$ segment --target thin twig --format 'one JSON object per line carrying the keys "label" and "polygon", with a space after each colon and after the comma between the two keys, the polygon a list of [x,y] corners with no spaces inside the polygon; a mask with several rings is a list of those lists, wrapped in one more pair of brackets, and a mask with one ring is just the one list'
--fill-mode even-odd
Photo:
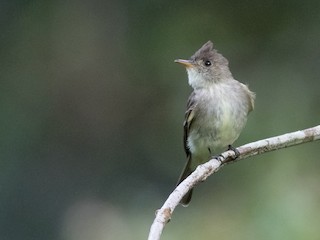
{"label": "thin twig", "polygon": [[237,148],[240,154],[236,159],[236,153],[232,150],[226,151],[219,156],[210,160],[204,164],[198,166],[196,170],[182,182],[175,189],[169,196],[161,208],[157,211],[156,216],[150,230],[148,240],[159,240],[161,236],[165,224],[170,221],[173,212],[176,207],[184,195],[197,184],[205,180],[209,176],[220,169],[222,165],[247,158],[251,156],[258,155],[263,153],[272,151],[308,142],[315,141],[320,139],[320,124],[318,126],[311,128],[282,135],[250,143]]}

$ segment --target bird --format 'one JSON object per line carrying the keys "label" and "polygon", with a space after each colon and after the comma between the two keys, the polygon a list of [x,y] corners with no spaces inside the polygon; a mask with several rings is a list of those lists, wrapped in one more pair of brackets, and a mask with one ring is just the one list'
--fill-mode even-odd
{"label": "bird", "polygon": [[[248,114],[254,109],[255,93],[249,90],[248,86],[234,79],[228,65],[228,60],[215,49],[212,42],[208,41],[187,60],[179,59],[174,61],[185,66],[187,72],[189,85],[194,89],[188,98],[183,127],[183,140],[187,161],[178,181],[177,186],[195,170],[197,166],[206,162],[222,150],[233,149],[232,145],[239,136],[247,121]],[[193,188],[181,199],[180,203],[184,206],[188,206],[192,196]]]}

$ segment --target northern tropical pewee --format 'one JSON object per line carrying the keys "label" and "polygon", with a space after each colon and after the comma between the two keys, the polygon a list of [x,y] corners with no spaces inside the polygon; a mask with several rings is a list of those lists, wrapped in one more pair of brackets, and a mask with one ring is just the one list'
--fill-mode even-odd
{"label": "northern tropical pewee", "polygon": [[[228,60],[215,50],[211,41],[208,41],[188,60],[179,59],[174,61],[185,66],[187,71],[189,84],[193,89],[187,103],[187,110],[185,114],[184,129],[184,147],[187,157],[187,162],[178,182],[178,184],[193,172],[198,165],[207,161],[213,156],[224,150],[234,142],[239,136],[246,123],[248,113],[253,110],[255,95],[247,86],[234,79],[228,67]],[[192,189],[183,198],[180,203],[186,207],[191,199]]]}

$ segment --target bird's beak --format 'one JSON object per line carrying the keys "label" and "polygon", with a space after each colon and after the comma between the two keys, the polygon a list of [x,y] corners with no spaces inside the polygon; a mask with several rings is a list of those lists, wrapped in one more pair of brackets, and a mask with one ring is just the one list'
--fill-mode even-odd
{"label": "bird's beak", "polygon": [[173,62],[181,64],[184,65],[187,69],[189,67],[193,67],[194,66],[193,62],[189,60],[178,59]]}

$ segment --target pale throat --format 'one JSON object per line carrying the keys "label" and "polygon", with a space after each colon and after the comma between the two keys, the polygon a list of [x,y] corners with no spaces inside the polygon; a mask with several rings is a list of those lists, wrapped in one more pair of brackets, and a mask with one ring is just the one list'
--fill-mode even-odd
{"label": "pale throat", "polygon": [[188,82],[191,87],[195,89],[201,87],[204,83],[205,82],[201,75],[197,70],[198,69],[192,68],[187,68],[186,71],[187,69],[188,78]]}
{"label": "pale throat", "polygon": [[195,89],[202,88],[206,88],[212,86],[212,84],[215,82],[211,80],[209,81],[205,78],[203,74],[199,73],[197,69],[195,68],[190,68],[192,67],[188,68],[187,67],[188,81],[188,82],[191,87]]}

